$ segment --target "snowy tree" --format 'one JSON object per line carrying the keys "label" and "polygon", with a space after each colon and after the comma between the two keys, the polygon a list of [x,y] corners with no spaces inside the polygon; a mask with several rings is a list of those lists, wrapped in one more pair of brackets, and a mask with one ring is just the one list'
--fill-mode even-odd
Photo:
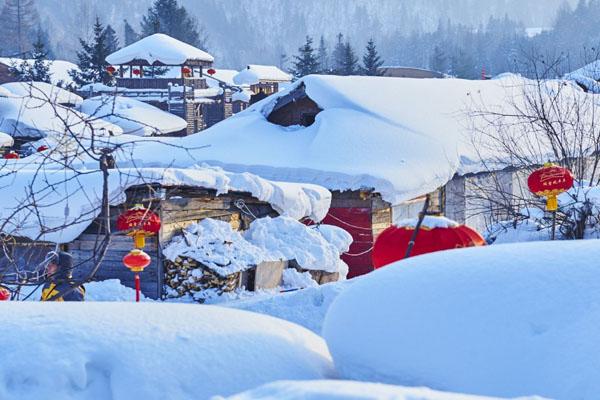
{"label": "snowy tree", "polygon": [[345,45],[343,41],[343,35],[340,33],[338,33],[336,43],[332,55],[332,65],[330,66],[332,74],[340,74],[343,68],[345,53]]}
{"label": "snowy tree", "polygon": [[375,43],[373,39],[370,39],[367,44],[365,51],[365,53],[362,58],[363,65],[362,68],[362,74],[370,76],[380,76],[382,72],[378,69],[383,65],[383,61],[379,55],[377,51]]}
{"label": "snowy tree", "polygon": [[328,51],[324,37],[321,35],[319,43],[318,53],[319,71],[321,73],[328,73],[329,71],[329,58]]}
{"label": "snowy tree", "polygon": [[32,63],[27,60],[23,60],[20,62],[13,63],[9,68],[11,74],[21,81],[28,81],[45,82],[50,83],[50,74],[49,70],[52,63],[48,61],[45,45],[40,34],[38,34],[38,38],[33,45],[32,57],[33,61]]}
{"label": "snowy tree", "polygon": [[155,0],[153,4],[147,11],[147,15],[143,17],[141,24],[141,36],[145,37],[155,33],[164,33],[177,39],[206,50],[208,39],[204,27],[198,25],[197,20],[192,16],[188,12],[183,6],[179,6],[177,0]]}
{"label": "snowy tree", "polygon": [[74,70],[68,72],[78,85],[96,82],[101,82],[106,84],[110,84],[112,80],[112,76],[106,71],[107,64],[105,59],[111,53],[106,40],[105,28],[97,17],[93,30],[93,37],[90,42],[80,39],[82,49],[77,52],[78,64],[80,71]]}
{"label": "snowy tree", "polygon": [[444,52],[440,46],[436,45],[434,48],[430,63],[429,65],[431,70],[438,72],[445,73],[447,70],[447,65],[446,56]]}
{"label": "snowy tree", "polygon": [[118,39],[115,30],[110,26],[112,25],[107,25],[104,31],[105,41],[109,54],[114,52],[118,50],[120,48]]}
{"label": "snowy tree", "polygon": [[138,34],[129,23],[126,19],[122,22],[124,23],[124,40],[125,46],[127,46],[139,40],[139,36]]}
{"label": "snowy tree", "polygon": [[33,0],[6,0],[1,12],[0,13],[0,18],[2,22],[0,29],[2,40],[2,48],[7,55],[23,57],[27,51],[31,50],[31,41],[35,38],[36,28],[39,24],[39,16]]}
{"label": "snowy tree", "polygon": [[358,59],[349,41],[347,41],[344,46],[343,56],[340,70],[337,72],[341,75],[352,75],[358,73],[359,70]]}
{"label": "snowy tree", "polygon": [[293,62],[294,66],[293,73],[295,77],[299,78],[306,75],[313,74],[319,72],[319,63],[313,47],[312,48],[313,40],[310,36],[306,36],[306,40],[305,44],[298,49],[299,54],[294,57],[295,61]]}

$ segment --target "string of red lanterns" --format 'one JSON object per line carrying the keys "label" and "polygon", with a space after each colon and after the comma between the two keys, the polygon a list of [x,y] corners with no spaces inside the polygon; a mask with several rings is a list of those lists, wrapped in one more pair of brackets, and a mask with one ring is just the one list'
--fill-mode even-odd
{"label": "string of red lanterns", "polygon": [[127,235],[133,237],[134,243],[134,247],[122,260],[125,267],[129,269],[134,273],[136,296],[136,302],[140,301],[140,278],[139,273],[143,271],[151,262],[151,257],[142,250],[145,246],[145,237],[155,235],[159,232],[161,225],[161,221],[158,215],[140,204],[138,204],[117,217],[117,230],[127,232]]}

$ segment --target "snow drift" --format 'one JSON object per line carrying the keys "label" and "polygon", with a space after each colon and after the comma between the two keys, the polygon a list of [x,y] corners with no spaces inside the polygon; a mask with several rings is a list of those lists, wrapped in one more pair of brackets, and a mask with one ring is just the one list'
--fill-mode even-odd
{"label": "snow drift", "polygon": [[600,281],[600,240],[543,242],[452,250],[415,257],[396,263],[361,278],[339,295],[330,307],[322,331],[342,378],[425,386],[437,389],[485,395],[514,396],[535,394],[558,399],[595,399],[600,391]]}
{"label": "snow drift", "polygon": [[4,351],[0,377],[0,398],[39,399],[51,398],[64,399],[206,399],[216,394],[227,395],[246,390],[274,380],[289,379],[322,379],[332,376],[331,360],[323,340],[305,329],[282,320],[241,311],[209,306],[141,303],[63,303],[3,302],[0,306],[0,335]]}
{"label": "snow drift", "polygon": [[[267,384],[252,390],[228,397],[227,400],[321,400],[329,399],[344,400],[499,400],[496,398],[475,396],[435,391],[427,388],[412,388],[374,383],[333,380],[323,380],[321,381],[284,381]],[[542,400],[537,397],[529,400]],[[519,400],[526,400],[524,397]],[[214,398],[218,400],[222,398]]]}

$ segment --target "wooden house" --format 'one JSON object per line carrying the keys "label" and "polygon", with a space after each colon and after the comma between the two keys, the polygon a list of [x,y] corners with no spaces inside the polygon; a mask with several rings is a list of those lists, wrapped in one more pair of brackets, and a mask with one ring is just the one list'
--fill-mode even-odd
{"label": "wooden house", "polygon": [[123,48],[108,56],[106,60],[112,67],[115,75],[118,94],[146,102],[184,118],[188,124],[187,128],[178,135],[187,135],[204,129],[215,121],[209,114],[214,113],[215,103],[218,109],[222,109],[222,91],[208,87],[204,71],[212,66],[214,59],[211,55],[199,49],[164,34],[154,34]]}
{"label": "wooden house", "polygon": [[282,85],[289,84],[293,77],[276,66],[251,64],[239,72],[234,78],[234,82],[239,85],[249,85],[249,89],[252,94],[249,104],[252,104],[270,95],[278,92],[282,87]]}

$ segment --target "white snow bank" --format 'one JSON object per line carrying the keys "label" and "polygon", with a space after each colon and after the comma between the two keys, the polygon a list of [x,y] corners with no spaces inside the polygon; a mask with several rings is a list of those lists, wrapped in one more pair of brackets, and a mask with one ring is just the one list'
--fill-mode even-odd
{"label": "white snow bank", "polygon": [[[330,243],[318,230],[310,228],[292,218],[281,217],[275,218],[265,217],[252,222],[244,235],[248,241],[268,252],[274,259],[289,260],[295,259],[303,269],[333,272],[343,271],[346,269],[341,264],[340,256],[341,252],[338,238],[335,244]],[[339,233],[342,229],[337,227],[336,235],[345,236]],[[335,227],[330,227],[328,233],[332,231]]]}
{"label": "white snow bank", "polygon": [[[0,210],[0,225],[6,234],[59,243],[67,243],[78,237],[100,212],[102,185],[102,173],[97,170],[88,170],[78,173],[68,170],[9,169],[9,165],[4,166],[4,175],[0,176],[0,186],[2,193],[3,206]],[[236,191],[249,193],[258,199],[269,203],[282,215],[297,219],[308,217],[314,220],[322,220],[327,213],[331,200],[331,193],[325,189],[314,185],[291,184],[269,181],[248,173],[238,174],[226,172],[219,168],[197,166],[189,169],[141,168],[111,170],[109,178],[109,201],[113,206],[125,202],[125,189],[135,185],[155,183],[165,186],[189,186],[215,189],[218,194]],[[18,160],[13,165],[20,166],[19,162],[26,166],[25,160]],[[36,205],[36,212],[32,212],[33,201]]]}
{"label": "white snow bank", "polygon": [[[498,398],[486,397],[436,391],[426,388],[413,388],[375,383],[337,380],[323,380],[319,381],[283,381],[270,383],[257,388],[227,398],[227,400],[327,400],[344,400],[499,400]],[[518,399],[522,400],[542,400],[538,397],[529,397]],[[223,398],[217,397],[212,400],[218,400]]]}
{"label": "white snow bank", "polygon": [[584,87],[591,92],[596,94],[600,93],[600,60],[596,60],[576,70],[569,73],[564,76],[565,79],[572,80]]}
{"label": "white snow bank", "polygon": [[253,292],[251,297],[231,300],[227,298],[223,299],[217,299],[217,305],[260,313],[283,319],[305,327],[318,334],[322,333],[321,329],[326,313],[334,299],[344,290],[357,280],[353,279],[330,283],[314,287],[309,287],[304,289],[282,293],[264,292]]}
{"label": "white snow bank", "polygon": [[45,82],[11,82],[0,85],[3,88],[8,90],[14,95],[18,97],[32,97],[36,99],[44,100],[59,104],[72,105],[77,105],[82,103],[83,99],[81,96],[59,87]]}
{"label": "white snow bank", "polygon": [[289,82],[292,80],[292,76],[275,66],[269,65],[256,65],[250,64],[244,69],[240,71],[233,78],[234,83],[238,85],[245,85],[243,84],[251,85],[259,83],[260,81],[275,82]]}
{"label": "white snow bank", "polygon": [[78,108],[82,112],[87,114],[94,118],[102,119],[121,127],[124,133],[143,136],[160,135],[179,131],[187,127],[187,122],[183,119],[173,114],[164,111],[147,103],[126,97],[118,96],[103,95],[86,99]]}
{"label": "white snow bank", "polygon": [[182,64],[187,60],[195,60],[209,62],[214,62],[213,56],[195,47],[164,34],[158,33],[144,38],[111,54],[105,58],[109,64],[116,65],[125,64],[135,60],[145,60],[151,65],[158,61],[159,62],[166,65],[178,65]]}
{"label": "white snow bank", "polygon": [[[84,284],[85,292],[85,301],[112,302],[133,302],[135,299],[135,290],[129,287],[122,285],[120,279],[108,279],[106,280],[89,282]],[[27,296],[27,301],[39,301],[41,297],[43,287],[34,287],[30,290],[32,287],[22,287],[20,291],[20,295],[19,299],[22,300]],[[140,293],[141,301],[154,301],[151,299],[145,297],[143,293]]]}
{"label": "white snow bank", "polygon": [[0,306],[0,336],[5,349],[0,377],[0,397],[25,400],[47,398],[68,399],[207,399],[216,394],[227,395],[246,390],[271,381],[286,379],[322,379],[332,376],[331,360],[324,342],[315,334],[294,324],[267,316],[219,307],[192,305],[145,303],[61,303],[3,302]]}
{"label": "white snow bank", "polygon": [[558,399],[595,399],[600,391],[600,301],[600,241],[586,240],[490,246],[440,252],[407,259],[362,277],[337,297],[329,310],[324,323],[323,334],[332,353],[338,371],[343,378],[376,381],[396,384],[417,385],[468,393],[499,396],[540,395]]}

